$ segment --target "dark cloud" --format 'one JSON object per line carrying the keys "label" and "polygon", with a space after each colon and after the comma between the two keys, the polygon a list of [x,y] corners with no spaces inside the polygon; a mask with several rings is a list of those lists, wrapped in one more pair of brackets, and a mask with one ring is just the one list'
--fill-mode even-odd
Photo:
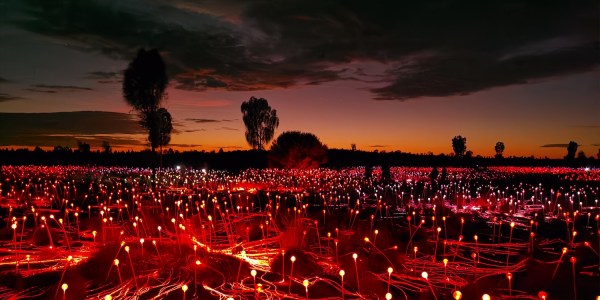
{"label": "dark cloud", "polygon": [[388,79],[392,83],[371,90],[379,100],[401,100],[425,96],[447,96],[468,94],[494,87],[526,83],[533,80],[590,70],[598,66],[598,22],[597,4],[593,1],[539,3],[519,1],[378,1],[376,5],[367,1],[298,1],[287,1],[285,5],[270,1],[253,2],[245,12],[245,18],[254,22],[273,39],[275,49],[299,60],[304,60],[309,67],[316,62],[342,63],[354,60],[372,60],[389,63]]}
{"label": "dark cloud", "polygon": [[207,130],[203,128],[201,129],[189,129],[179,130],[179,132],[184,133],[189,133],[198,132],[205,131]]}
{"label": "dark cloud", "polygon": [[32,92],[49,93],[70,92],[81,91],[91,91],[92,89],[88,87],[84,87],[68,85],[56,85],[36,84],[38,85],[33,85],[29,88],[25,89]]}
{"label": "dark cloud", "polygon": [[371,145],[367,147],[374,148],[382,148],[390,146],[388,145]]}
{"label": "dark cloud", "polygon": [[[175,88],[189,90],[221,89],[235,91],[245,91],[284,88],[300,85],[313,85],[340,80],[359,80],[367,83],[380,82],[380,86],[370,90],[378,100],[402,100],[428,96],[440,97],[473,93],[495,87],[526,83],[593,69],[600,64],[597,2],[589,0],[571,1],[531,1],[511,0],[471,1],[407,1],[387,0],[372,2],[360,0],[337,1],[333,0],[247,1],[226,0],[208,3],[182,0],[174,1],[90,1],[68,0],[63,1],[25,0],[8,2],[5,21],[30,31],[77,43],[83,51],[97,52],[126,61],[132,59],[138,47],[157,47],[164,56]],[[384,74],[365,74],[360,68],[346,69],[352,62],[376,62],[386,64],[388,71]],[[115,78],[97,79],[109,82]]]}
{"label": "dark cloud", "polygon": [[10,83],[11,81],[5,78],[1,77],[0,78],[0,83]]}
{"label": "dark cloud", "polygon": [[113,72],[98,71],[94,72],[91,72],[87,74],[86,78],[95,80],[99,83],[118,83],[122,82],[123,72]]}
{"label": "dark cloud", "polygon": [[219,130],[223,130],[234,131],[236,131],[240,129],[229,127],[220,127],[215,129]]}
{"label": "dark cloud", "polygon": [[0,93],[0,103],[2,102],[6,102],[10,101],[19,100],[25,99],[25,98],[17,96],[15,96],[5,93]]}
{"label": "dark cloud", "polygon": [[199,144],[170,144],[166,147],[174,147],[189,148],[200,147],[203,145]]}
{"label": "dark cloud", "polygon": [[94,140],[109,139],[122,144],[137,145],[145,143],[145,139],[138,140],[130,137],[119,137],[115,135],[129,135],[146,134],[145,130],[139,125],[138,120],[134,115],[112,112],[90,111],[78,111],[74,112],[38,113],[0,113],[0,128],[5,128],[0,133],[0,145],[37,146],[53,146],[62,141],[62,144],[84,138],[89,138]]}
{"label": "dark cloud", "polygon": [[564,148],[568,147],[568,144],[546,144],[539,147],[548,148]]}
{"label": "dark cloud", "polygon": [[187,118],[184,120],[196,123],[213,123],[230,122],[238,120],[236,119],[211,119]]}

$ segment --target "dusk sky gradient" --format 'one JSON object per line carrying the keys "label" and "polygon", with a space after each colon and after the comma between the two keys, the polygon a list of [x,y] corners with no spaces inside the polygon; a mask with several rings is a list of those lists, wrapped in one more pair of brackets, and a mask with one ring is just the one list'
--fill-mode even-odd
{"label": "dusk sky gradient", "polygon": [[569,141],[576,141],[588,156],[596,155],[600,146],[600,21],[597,1],[399,1],[358,1],[296,0],[291,1],[185,0],[117,0],[113,1],[73,0],[58,1],[0,0],[0,148],[66,145],[75,148],[77,139],[98,147],[106,140],[118,150],[148,148],[147,136],[121,94],[122,73],[139,48],[158,48],[166,63],[170,81],[163,107],[168,108],[176,124],[170,147],[181,150],[248,149],[239,105],[252,96],[266,98],[281,118],[276,134],[289,130],[312,132],[331,148],[349,148],[353,142],[362,150],[452,153],[451,140],[455,135],[467,136],[467,148],[477,155],[492,156],[497,140],[506,143],[505,156],[563,157]]}

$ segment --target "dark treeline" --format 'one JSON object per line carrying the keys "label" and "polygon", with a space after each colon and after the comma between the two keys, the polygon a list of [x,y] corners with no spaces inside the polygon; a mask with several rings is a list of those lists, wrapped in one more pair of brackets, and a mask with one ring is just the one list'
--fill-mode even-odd
{"label": "dark treeline", "polygon": [[[565,159],[538,159],[531,157],[515,157],[497,158],[474,156],[476,157],[459,157],[447,155],[415,154],[399,152],[371,152],[356,150],[330,149],[325,167],[338,168],[357,166],[385,166],[389,167],[396,166],[481,167],[492,166],[556,166],[579,167],[600,167],[600,161],[596,159],[585,158]],[[0,149],[0,165],[85,165],[108,166],[148,167],[158,167],[160,163],[159,154],[150,151],[132,152],[84,152],[67,148],[58,150],[50,151],[19,149]],[[235,171],[250,168],[264,168],[268,166],[268,151],[250,150],[241,150],[225,152],[221,151],[217,152],[191,151],[181,152],[169,150],[162,155],[162,164],[165,168],[175,166],[227,170]]]}

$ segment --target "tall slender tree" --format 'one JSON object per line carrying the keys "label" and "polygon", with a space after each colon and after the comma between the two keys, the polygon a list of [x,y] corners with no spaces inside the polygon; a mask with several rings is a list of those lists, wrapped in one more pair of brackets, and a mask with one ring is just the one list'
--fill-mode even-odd
{"label": "tall slender tree", "polygon": [[161,113],[159,113],[160,105],[165,95],[165,89],[168,83],[165,65],[159,52],[155,49],[148,50],[140,49],[135,57],[130,63],[124,74],[122,92],[126,101],[138,114],[141,120],[140,123],[149,133],[149,139],[153,153],[157,147],[161,146],[161,132],[164,128],[162,121]]}
{"label": "tall slender tree", "polygon": [[241,106],[241,111],[243,115],[243,121],[246,127],[245,137],[248,143],[253,149],[264,150],[264,145],[268,143],[273,139],[275,130],[279,126],[279,121],[276,110],[270,107],[267,100],[263,98],[259,98],[251,97],[248,101],[244,101]]}

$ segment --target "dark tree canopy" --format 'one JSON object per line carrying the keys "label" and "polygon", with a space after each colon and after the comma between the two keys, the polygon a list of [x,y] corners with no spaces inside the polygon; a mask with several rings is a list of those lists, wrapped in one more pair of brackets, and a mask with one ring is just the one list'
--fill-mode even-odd
{"label": "dark tree canopy", "polygon": [[570,141],[567,147],[567,154],[565,158],[566,159],[574,159],[577,151],[578,145],[576,142],[572,141]]}
{"label": "dark tree canopy", "polygon": [[[165,65],[157,49],[150,50],[140,49],[134,59],[130,63],[124,74],[122,92],[126,101],[138,114],[141,120],[140,124],[149,131],[149,142],[151,143],[153,153],[157,146],[161,145],[162,126],[162,122],[158,121],[162,114],[158,113],[165,89],[168,83]],[[168,135],[170,138],[170,130]]]}
{"label": "dark tree canopy", "polygon": [[247,101],[243,102],[241,106],[241,111],[243,115],[243,121],[246,127],[245,137],[249,145],[254,149],[263,150],[265,144],[269,143],[273,138],[275,129],[279,126],[279,121],[276,110],[270,107],[267,100],[263,98],[258,98],[252,97]]}
{"label": "dark tree canopy", "polygon": [[452,140],[452,146],[453,150],[457,157],[461,157],[464,156],[467,148],[466,143],[466,137],[463,137],[459,135],[455,136]]}
{"label": "dark tree canopy", "polygon": [[102,146],[104,153],[111,153],[112,149],[111,144],[110,146],[110,142],[106,141],[103,141],[102,144]]}
{"label": "dark tree canopy", "polygon": [[148,139],[153,149],[160,147],[165,146],[170,142],[172,129],[173,129],[172,122],[172,118],[169,112],[164,108],[160,108],[156,111],[143,113],[141,121],[142,126],[149,129],[149,134]]}
{"label": "dark tree canopy", "polygon": [[495,149],[496,155],[497,158],[501,158],[503,157],[503,153],[505,149],[505,146],[503,142],[499,141],[500,142],[497,142],[494,149]]}
{"label": "dark tree canopy", "polygon": [[77,141],[78,147],[78,151],[82,153],[90,153],[91,149],[91,148],[90,144],[81,141]]}
{"label": "dark tree canopy", "polygon": [[327,148],[314,134],[295,131],[288,131],[281,134],[272,144],[269,155],[269,163],[271,167],[281,168],[310,169],[319,167],[327,162]]}

